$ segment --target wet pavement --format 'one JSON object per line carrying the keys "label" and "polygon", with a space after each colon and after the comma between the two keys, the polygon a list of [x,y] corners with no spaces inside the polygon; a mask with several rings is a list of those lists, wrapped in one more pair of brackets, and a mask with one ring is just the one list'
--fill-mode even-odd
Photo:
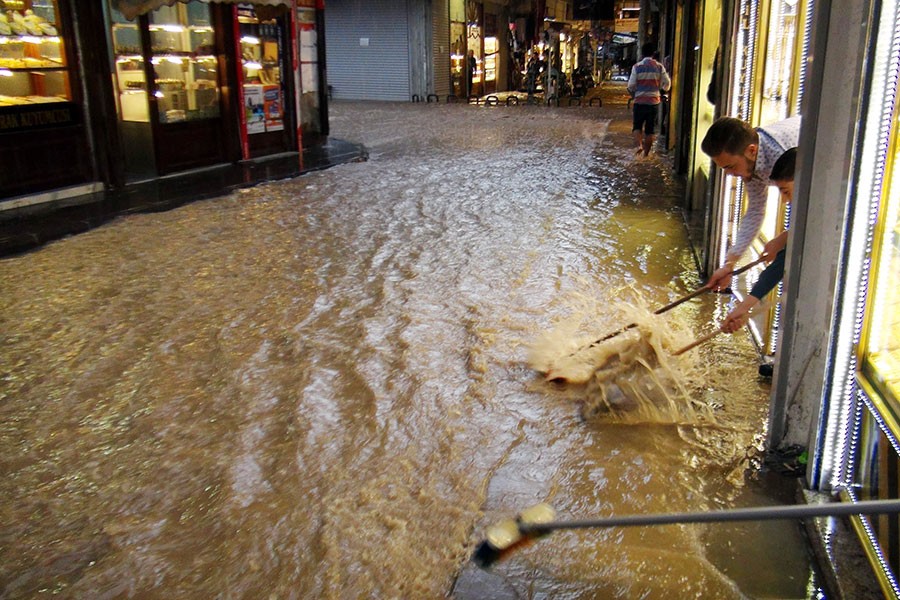
{"label": "wet pavement", "polygon": [[191,202],[223,195],[235,190],[265,182],[291,178],[344,163],[367,159],[366,151],[360,144],[331,138],[327,143],[304,151],[210,167],[127,185],[121,189],[104,191],[73,197],[65,200],[32,205],[24,207],[0,210],[0,257],[30,250],[57,239],[90,230],[123,215],[170,210]]}
{"label": "wet pavement", "polygon": [[[333,135],[362,144],[370,159],[181,205],[172,210],[122,215],[97,228],[0,260],[0,473],[0,588],[4,597],[183,598],[800,598],[815,597],[816,581],[798,523],[695,525],[553,534],[484,571],[468,560],[489,525],[539,502],[549,502],[562,518],[718,509],[792,502],[796,481],[759,468],[769,386],[756,376],[756,353],[746,336],[720,336],[685,356],[686,391],[703,411],[638,420],[611,415],[586,420],[579,409],[592,388],[547,384],[528,364],[528,348],[547,331],[566,330],[575,347],[623,325],[622,299],[636,297],[654,308],[686,294],[700,283],[679,203],[681,188],[664,157],[634,162],[626,98],[620,88],[610,90],[601,107],[487,106],[336,102],[331,108]],[[694,338],[727,313],[727,298],[709,294],[666,314],[665,323]]]}

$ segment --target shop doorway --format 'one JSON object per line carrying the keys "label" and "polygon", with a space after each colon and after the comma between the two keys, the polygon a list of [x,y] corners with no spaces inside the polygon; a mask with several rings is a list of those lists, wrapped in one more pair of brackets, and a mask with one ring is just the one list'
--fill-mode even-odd
{"label": "shop doorway", "polygon": [[293,97],[292,78],[287,75],[291,73],[289,45],[290,40],[289,13],[283,10],[249,5],[238,5],[234,10],[239,52],[238,87],[240,93],[242,158],[247,159],[294,150],[292,142],[293,116],[289,99]]}
{"label": "shop doorway", "polygon": [[231,7],[223,8],[199,2],[163,6],[130,22],[114,8],[110,9],[111,44],[114,56],[118,114],[126,181],[133,181],[237,159],[234,123],[223,92],[225,71],[223,67],[227,35],[234,29],[231,20]]}

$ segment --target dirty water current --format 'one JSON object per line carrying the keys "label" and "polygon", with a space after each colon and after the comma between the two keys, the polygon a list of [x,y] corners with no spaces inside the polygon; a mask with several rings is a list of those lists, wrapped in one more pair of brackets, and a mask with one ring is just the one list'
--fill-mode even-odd
{"label": "dirty water current", "polygon": [[[664,159],[632,160],[624,105],[597,109],[334,102],[331,135],[366,145],[370,160],[258,186],[165,212],[124,217],[97,229],[0,261],[0,595],[4,598],[442,598],[806,598],[812,577],[798,523],[684,525],[555,533],[483,571],[468,560],[488,525],[544,501],[562,518],[721,509],[791,501],[791,494],[773,490],[751,467],[764,432],[769,387],[756,376],[756,355],[745,333],[718,337],[691,352],[690,401],[704,410],[667,419],[586,416],[581,409],[592,387],[549,384],[528,365],[529,350],[549,331],[566,331],[575,347],[624,326],[619,304],[634,297],[653,309],[687,293],[701,283],[678,205],[678,188]],[[727,312],[727,298],[707,294],[665,315],[689,339],[707,331]]]}

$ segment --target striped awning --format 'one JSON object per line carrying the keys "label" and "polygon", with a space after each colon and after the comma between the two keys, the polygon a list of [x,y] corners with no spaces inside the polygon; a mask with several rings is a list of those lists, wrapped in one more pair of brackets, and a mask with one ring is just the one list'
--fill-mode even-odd
{"label": "striped awning", "polygon": [[[187,3],[191,0],[111,0],[112,6],[123,14],[126,18],[130,20],[165,5],[169,6],[173,5],[177,2]],[[206,0],[212,2],[231,4],[246,3],[258,6],[283,6],[290,7],[292,3],[291,0],[252,0],[250,3],[245,0]]]}

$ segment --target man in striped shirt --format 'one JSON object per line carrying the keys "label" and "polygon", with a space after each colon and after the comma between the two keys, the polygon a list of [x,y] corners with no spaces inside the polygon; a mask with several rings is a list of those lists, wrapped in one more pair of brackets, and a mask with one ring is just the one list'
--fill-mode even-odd
{"label": "man in striped shirt", "polygon": [[638,148],[636,155],[649,156],[655,137],[655,125],[661,98],[660,92],[669,90],[671,81],[662,64],[653,59],[655,48],[654,43],[645,43],[642,47],[643,60],[633,66],[627,86],[628,91],[633,95],[633,135]]}

